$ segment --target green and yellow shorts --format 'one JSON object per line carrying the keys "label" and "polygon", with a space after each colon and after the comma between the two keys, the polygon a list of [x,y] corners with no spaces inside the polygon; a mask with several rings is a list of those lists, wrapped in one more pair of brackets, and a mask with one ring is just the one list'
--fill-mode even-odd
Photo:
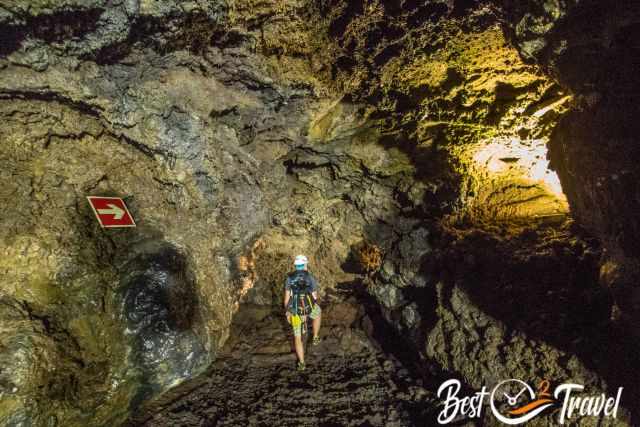
{"label": "green and yellow shorts", "polygon": [[[305,316],[295,315],[290,315],[290,323],[292,327],[294,336],[297,337],[301,336],[302,334],[303,321]],[[315,304],[309,316],[312,320],[318,318],[321,313],[321,309],[319,305]]]}

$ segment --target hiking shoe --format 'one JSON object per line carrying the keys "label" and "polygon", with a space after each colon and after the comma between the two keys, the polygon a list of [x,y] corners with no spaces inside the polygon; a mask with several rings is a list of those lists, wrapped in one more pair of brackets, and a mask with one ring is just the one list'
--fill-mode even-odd
{"label": "hiking shoe", "polygon": [[320,342],[320,337],[318,336],[316,336],[312,338],[312,346],[317,346]]}
{"label": "hiking shoe", "polygon": [[300,371],[304,371],[305,369],[305,364],[302,362],[298,362],[297,365],[297,370]]}

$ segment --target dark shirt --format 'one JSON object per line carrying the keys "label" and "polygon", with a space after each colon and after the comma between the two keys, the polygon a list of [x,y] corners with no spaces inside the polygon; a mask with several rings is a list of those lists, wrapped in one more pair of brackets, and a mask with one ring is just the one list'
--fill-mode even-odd
{"label": "dark shirt", "polygon": [[[285,281],[285,292],[290,291],[295,280],[300,274],[306,274],[308,282],[309,287],[311,288],[311,292],[316,292],[318,289],[318,284],[316,279],[312,274],[305,270],[300,270],[289,274]],[[301,314],[299,310],[300,305],[304,306],[307,304],[302,302],[297,301],[293,301],[297,298],[290,298],[287,305],[287,310],[292,313]],[[308,295],[311,299],[310,303],[311,307],[318,302],[316,300],[312,295]],[[294,305],[299,308],[294,309]]]}
{"label": "dark shirt", "polygon": [[[297,270],[296,272],[290,273],[287,277],[285,283],[285,290],[290,292],[293,281],[296,276]],[[312,292],[317,292],[318,290],[318,284],[316,279],[311,273],[307,272],[305,273],[307,273]]]}

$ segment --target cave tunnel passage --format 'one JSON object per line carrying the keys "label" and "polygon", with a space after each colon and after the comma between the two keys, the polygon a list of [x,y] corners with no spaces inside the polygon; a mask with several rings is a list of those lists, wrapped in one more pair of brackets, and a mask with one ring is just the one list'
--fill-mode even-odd
{"label": "cave tunnel passage", "polygon": [[566,200],[560,181],[556,172],[550,169],[547,157],[547,147],[545,141],[541,139],[534,139],[524,140],[517,137],[497,138],[478,149],[473,155],[473,159],[478,166],[484,166],[489,173],[498,174],[517,169],[521,177],[525,178],[542,185],[549,191],[560,199]]}
{"label": "cave tunnel passage", "polygon": [[485,141],[468,150],[462,157],[467,164],[467,195],[466,206],[461,209],[467,211],[476,226],[481,220],[490,223],[520,223],[525,226],[532,226],[541,221],[561,222],[570,216],[569,205],[557,173],[550,169],[547,153],[547,138],[524,139],[514,136],[501,136]]}

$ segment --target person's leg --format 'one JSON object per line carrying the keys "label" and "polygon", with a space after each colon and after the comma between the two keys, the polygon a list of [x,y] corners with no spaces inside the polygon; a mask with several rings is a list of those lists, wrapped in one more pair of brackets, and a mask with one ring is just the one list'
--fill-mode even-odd
{"label": "person's leg", "polygon": [[311,315],[312,321],[312,328],[313,338],[316,339],[318,337],[321,324],[321,310],[319,306],[320,305],[316,305]]}
{"label": "person's leg", "polygon": [[294,348],[299,362],[304,363],[304,349],[302,341],[302,325],[300,317],[296,316],[292,316],[291,321],[294,338]]}
{"label": "person's leg", "polygon": [[296,335],[295,337],[294,335],[294,345],[296,353],[298,360],[300,363],[304,363],[304,350],[302,340],[300,335]]}

